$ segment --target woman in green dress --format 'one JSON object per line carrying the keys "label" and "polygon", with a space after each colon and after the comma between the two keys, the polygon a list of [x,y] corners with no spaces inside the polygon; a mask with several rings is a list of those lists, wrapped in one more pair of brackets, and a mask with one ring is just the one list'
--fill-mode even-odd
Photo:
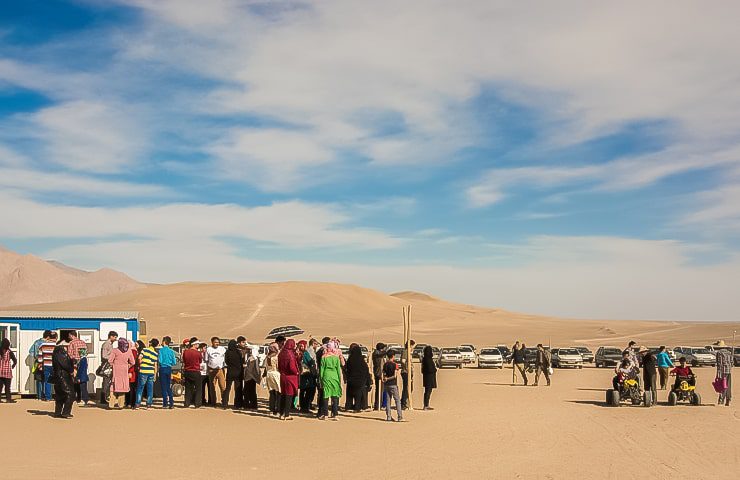
{"label": "woman in green dress", "polygon": [[[343,357],[336,341],[330,341],[324,347],[324,352],[321,360],[320,375],[320,379],[323,389],[323,397],[322,402],[328,402],[331,398],[331,420],[337,420],[339,400],[342,394],[342,369]],[[322,415],[319,419],[324,420],[326,417]],[[324,411],[328,411],[325,407]]]}

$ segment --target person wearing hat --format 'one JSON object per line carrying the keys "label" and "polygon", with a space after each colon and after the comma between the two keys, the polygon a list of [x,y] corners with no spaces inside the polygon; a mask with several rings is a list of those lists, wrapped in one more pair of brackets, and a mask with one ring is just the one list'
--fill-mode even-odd
{"label": "person wearing hat", "polygon": [[639,353],[642,358],[643,375],[644,387],[646,391],[648,390],[652,391],[654,400],[656,398],[657,392],[656,382],[657,378],[657,359],[653,352],[644,346],[639,346]]}
{"label": "person wearing hat", "polygon": [[731,349],[726,348],[725,341],[718,341],[716,352],[716,366],[717,370],[716,377],[718,379],[724,379],[726,386],[725,390],[719,394],[718,401],[719,406],[723,403],[727,406],[730,406],[732,394],[731,390],[732,386],[731,381],[731,375],[734,361]]}

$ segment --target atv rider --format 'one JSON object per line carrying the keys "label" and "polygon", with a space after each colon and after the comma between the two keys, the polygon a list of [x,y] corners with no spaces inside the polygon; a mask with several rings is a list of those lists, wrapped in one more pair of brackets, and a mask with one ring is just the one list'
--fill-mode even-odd
{"label": "atv rider", "polygon": [[[622,354],[622,360],[615,367],[615,375],[612,380],[614,389],[619,390],[620,383],[625,378],[620,378],[620,373],[626,373],[621,370],[626,369],[631,371],[630,378],[635,377],[639,384],[639,368],[635,354],[630,348],[623,351]],[[634,342],[630,342],[631,346]]]}
{"label": "atv rider", "polygon": [[676,379],[672,390],[678,390],[680,385],[681,379],[685,378],[691,386],[695,386],[695,377],[691,367],[686,365],[687,360],[684,356],[679,359],[679,366],[673,368],[670,372],[671,375],[675,375]]}

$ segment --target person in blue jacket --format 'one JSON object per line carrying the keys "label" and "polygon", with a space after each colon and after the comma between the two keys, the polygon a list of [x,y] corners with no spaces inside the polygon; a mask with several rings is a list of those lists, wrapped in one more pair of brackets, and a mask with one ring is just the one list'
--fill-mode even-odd
{"label": "person in blue jacket", "polygon": [[666,350],[666,346],[660,346],[659,351],[656,355],[657,364],[659,373],[660,381],[660,389],[665,391],[668,381],[669,373],[670,369],[674,367],[669,355]]}
{"label": "person in blue jacket", "polygon": [[89,400],[88,383],[89,379],[88,370],[88,361],[86,355],[86,349],[80,349],[80,359],[76,366],[75,385],[76,402],[79,404],[81,401],[84,402],[84,406],[88,406]]}

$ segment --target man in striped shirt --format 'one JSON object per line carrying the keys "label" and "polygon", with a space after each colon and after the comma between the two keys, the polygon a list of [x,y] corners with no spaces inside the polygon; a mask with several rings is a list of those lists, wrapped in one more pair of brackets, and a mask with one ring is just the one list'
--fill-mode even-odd
{"label": "man in striped shirt", "polygon": [[44,376],[44,385],[43,383],[44,395],[42,400],[47,401],[51,401],[52,397],[52,384],[48,381],[53,372],[52,361],[53,352],[56,346],[58,335],[56,332],[51,332],[47,340],[39,346],[37,360],[43,366]]}
{"label": "man in striped shirt", "polygon": [[149,341],[149,346],[143,349],[139,354],[139,374],[136,395],[136,402],[134,408],[135,409],[141,406],[143,390],[146,384],[147,392],[147,398],[146,409],[152,407],[153,401],[153,391],[154,381],[157,372],[158,354],[156,347],[160,344],[156,338]]}
{"label": "man in striped shirt", "polygon": [[[32,345],[29,350],[29,355],[34,359],[38,358],[40,348],[43,343],[47,342],[52,332],[49,330],[44,330],[42,338],[36,340]],[[44,382],[36,380],[35,382],[37,399],[42,401],[44,398]],[[36,368],[40,368],[43,372],[43,365],[37,361]]]}

